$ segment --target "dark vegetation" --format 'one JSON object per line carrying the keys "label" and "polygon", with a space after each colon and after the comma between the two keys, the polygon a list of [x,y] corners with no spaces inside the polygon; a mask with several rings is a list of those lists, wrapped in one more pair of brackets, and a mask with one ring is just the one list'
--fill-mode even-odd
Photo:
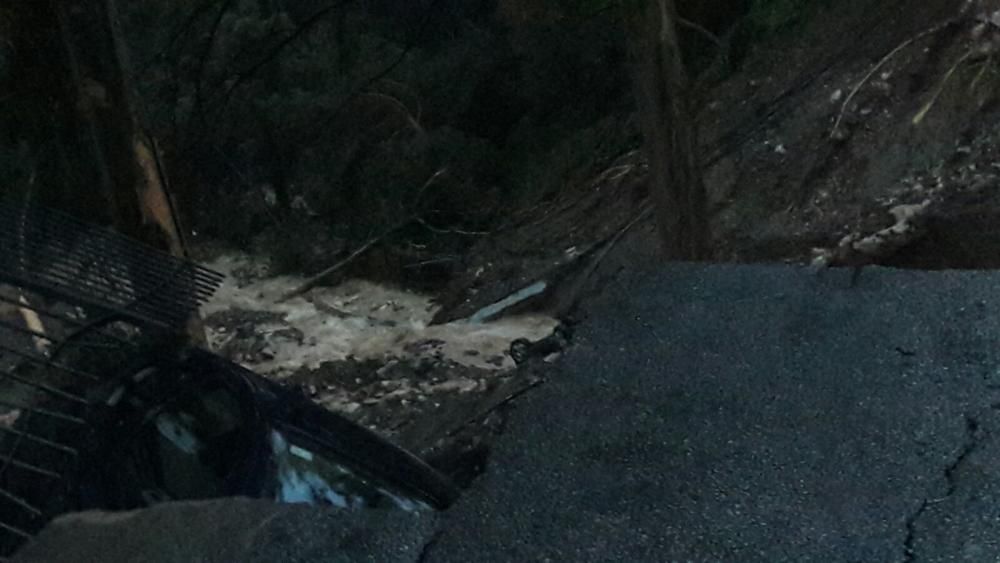
{"label": "dark vegetation", "polygon": [[[857,0],[835,5],[827,0],[479,0],[366,1],[192,0],[171,3],[69,2],[61,24],[49,2],[0,6],[0,174],[5,192],[30,192],[79,214],[111,223],[106,183],[125,193],[136,182],[121,141],[140,136],[159,160],[194,249],[216,241],[270,257],[276,270],[314,273],[350,258],[339,275],[358,275],[436,290],[448,283],[470,286],[464,275],[484,267],[515,285],[534,281],[504,274],[496,263],[570,249],[591,250],[636,216],[636,207],[655,201],[662,246],[671,231],[697,233],[667,257],[747,260],[802,259],[815,246],[830,247],[850,231],[885,227],[881,191],[942,159],[953,133],[964,139],[989,134],[972,126],[991,110],[995,23],[975,23],[990,10],[985,0],[959,6],[936,0],[909,11],[897,0]],[[652,47],[659,5],[677,6],[676,42]],[[826,134],[834,120],[859,134],[835,140]],[[932,113],[922,126],[909,121],[931,99]],[[879,72],[862,79],[884,55],[904,45]],[[670,130],[699,141],[662,144]],[[600,183],[610,184],[598,199],[587,191]],[[881,113],[871,106],[877,96],[886,98]],[[975,26],[990,32],[970,42]],[[489,254],[502,246],[510,250],[503,258]],[[115,28],[116,41],[100,40]]]}
{"label": "dark vegetation", "polygon": [[[320,227],[329,242],[346,239],[352,247],[391,228],[399,228],[397,239],[416,245],[433,244],[442,255],[462,248],[464,240],[494,227],[507,211],[545,197],[636,142],[627,122],[616,118],[630,107],[619,31],[600,15],[571,25],[523,20],[492,2],[353,2],[283,9],[275,2],[215,2],[205,6],[151,2],[135,4],[132,40],[142,90],[152,109],[150,121],[169,149],[172,177],[190,225],[197,231],[245,246],[255,234],[272,229],[269,240],[287,268],[310,267],[308,243]],[[234,202],[245,212],[223,219],[216,215],[218,201]],[[165,20],[179,23],[160,27],[161,39],[149,41],[148,29]]]}
{"label": "dark vegetation", "polygon": [[[640,142],[624,33],[617,4],[600,1],[480,0],[367,1],[193,0],[166,3],[143,0],[118,5],[140,126],[157,141],[187,230],[201,237],[268,252],[281,270],[315,271],[378,236],[395,260],[431,264],[427,275],[446,275],[478,236],[503,227],[513,212],[550,201],[569,186],[583,182]],[[7,189],[54,185],[61,194],[85,189],[98,181],[73,164],[83,157],[47,105],[64,85],[23,69],[45,62],[33,59],[60,46],[24,51],[35,34],[22,12],[9,6],[0,15],[6,41],[0,50],[0,77],[5,106],[0,143],[0,175]],[[700,2],[685,0],[677,5],[686,24],[680,30],[686,61],[700,87],[722,79],[738,68],[753,44],[794,30],[820,2],[803,0],[755,0]],[[378,271],[377,259],[357,266]]]}

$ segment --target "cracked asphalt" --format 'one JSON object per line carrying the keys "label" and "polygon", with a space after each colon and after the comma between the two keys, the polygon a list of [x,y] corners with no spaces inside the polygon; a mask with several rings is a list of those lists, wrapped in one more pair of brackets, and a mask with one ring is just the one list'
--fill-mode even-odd
{"label": "cracked asphalt", "polygon": [[611,289],[590,308],[558,373],[515,406],[486,473],[443,520],[443,531],[424,559],[434,562],[495,561],[857,561],[1000,561],[1000,275],[980,272],[921,272],[865,268],[856,287],[850,288],[850,271],[811,272],[794,266],[678,265]]}
{"label": "cracked asphalt", "polygon": [[[254,544],[238,535],[212,534],[212,547],[237,539],[257,553],[283,554],[273,561],[365,560],[464,563],[471,561],[898,562],[1000,562],[1000,275],[981,272],[921,272],[866,268],[852,289],[849,271],[812,272],[796,267],[681,264],[620,283],[588,306],[570,349],[545,384],[515,403],[485,473],[455,506],[441,515],[373,517],[349,534],[316,534],[318,517],[300,529],[290,522],[275,533],[264,523]],[[113,561],[108,557],[86,558],[77,550],[74,560]]]}

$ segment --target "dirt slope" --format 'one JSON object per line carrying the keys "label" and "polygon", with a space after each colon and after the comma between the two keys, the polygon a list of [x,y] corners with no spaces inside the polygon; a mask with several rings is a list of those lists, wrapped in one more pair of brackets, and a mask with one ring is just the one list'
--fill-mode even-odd
{"label": "dirt slope", "polygon": [[[961,14],[964,3],[955,1],[853,0],[830,4],[803,28],[754,47],[741,71],[705,94],[701,119],[706,180],[712,201],[715,259],[723,261],[807,261],[813,248],[834,246],[848,232],[868,233],[893,224],[888,211],[893,205],[920,202],[931,196],[944,200],[931,216],[925,238],[878,262],[913,267],[992,267],[1000,238],[984,233],[1000,204],[985,186],[994,184],[992,149],[997,115],[995,58],[966,55],[985,41],[975,38],[976,15],[988,9],[980,6]],[[558,280],[578,291],[564,273],[576,253],[606,241],[640,212],[647,200],[644,156],[632,150],[592,181],[567,189],[553,201],[521,212],[509,228],[482,241],[466,261],[466,272],[445,292],[438,322],[462,317],[539,279]],[[605,285],[615,272],[656,260],[656,242],[647,219],[622,239],[590,284]],[[939,90],[936,101],[918,125],[912,120]],[[551,295],[537,303],[536,308],[552,307]],[[986,25],[986,37],[997,35],[997,26]]]}

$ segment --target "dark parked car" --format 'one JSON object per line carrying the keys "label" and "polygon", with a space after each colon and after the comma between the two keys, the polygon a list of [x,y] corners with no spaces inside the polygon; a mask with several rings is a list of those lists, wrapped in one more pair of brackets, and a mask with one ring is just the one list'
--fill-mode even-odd
{"label": "dark parked car", "polygon": [[81,506],[122,509],[168,500],[236,496],[250,496],[288,502],[323,503],[346,508],[393,507],[411,510],[446,507],[455,499],[456,491],[449,481],[418,458],[361,427],[312,403],[309,399],[215,355],[199,349],[186,349],[174,359],[159,359],[119,380],[108,389],[104,408],[91,423],[100,435],[84,454],[79,486]]}

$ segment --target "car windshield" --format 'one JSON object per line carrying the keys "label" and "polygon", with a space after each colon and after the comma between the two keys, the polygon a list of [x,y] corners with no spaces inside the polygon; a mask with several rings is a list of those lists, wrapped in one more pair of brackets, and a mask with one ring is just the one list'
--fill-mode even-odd
{"label": "car windshield", "polygon": [[421,510],[431,508],[425,503],[411,499],[383,485],[377,484],[331,458],[320,449],[315,448],[296,431],[286,433],[273,429],[270,434],[270,444],[277,467],[274,499],[282,502],[324,504],[345,508],[377,507],[392,506],[406,510]]}
{"label": "car windshield", "polygon": [[[236,373],[193,373],[165,370],[144,372],[156,374],[142,378],[142,384],[157,391],[152,402],[144,402],[136,398],[142,391],[122,400],[122,407],[130,410],[129,418],[142,421],[138,432],[130,437],[120,469],[120,486],[124,489],[137,484],[143,504],[173,499],[203,499],[259,489],[260,496],[281,502],[323,504],[344,508],[393,507],[408,510],[428,509],[429,505],[411,499],[388,484],[359,473],[340,461],[336,453],[323,447],[320,440],[311,439],[309,430],[285,425],[279,420],[256,421],[259,396],[235,392],[232,387],[241,381]],[[250,466],[261,470],[260,484],[251,483],[245,474]],[[162,386],[173,387],[176,382],[184,382],[180,392],[165,393]],[[229,375],[229,386],[222,378]]]}

